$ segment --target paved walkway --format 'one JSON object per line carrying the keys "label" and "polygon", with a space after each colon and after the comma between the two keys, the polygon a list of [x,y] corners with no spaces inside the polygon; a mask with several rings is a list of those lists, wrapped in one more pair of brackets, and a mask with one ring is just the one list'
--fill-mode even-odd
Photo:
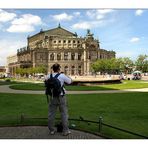
{"label": "paved walkway", "polygon": [[[108,90],[92,91],[68,91],[67,94],[91,94],[106,93],[120,93],[135,92],[148,92],[148,88],[142,88],[140,89],[133,89],[117,90]],[[39,91],[23,90],[17,90],[11,89],[10,90],[9,85],[0,85],[0,93],[11,93],[26,94],[45,94],[45,91]]]}
{"label": "paved walkway", "polygon": [[0,139],[102,139],[102,137],[92,134],[80,131],[75,130],[71,130],[72,133],[71,134],[67,136],[63,136],[62,133],[57,133],[56,131],[55,135],[50,135],[49,131],[47,127],[48,126],[22,126],[20,127],[0,127]]}

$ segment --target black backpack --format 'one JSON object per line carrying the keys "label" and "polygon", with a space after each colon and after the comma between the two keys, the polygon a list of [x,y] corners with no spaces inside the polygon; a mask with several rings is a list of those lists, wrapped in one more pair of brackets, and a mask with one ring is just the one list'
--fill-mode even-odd
{"label": "black backpack", "polygon": [[52,74],[50,74],[50,78],[45,81],[46,93],[45,91],[46,95],[48,95],[56,97],[60,96],[60,95],[63,90],[63,94],[64,96],[64,91],[62,86],[61,88],[61,84],[58,78],[58,76],[61,74],[59,73],[55,75],[55,77],[52,76]]}

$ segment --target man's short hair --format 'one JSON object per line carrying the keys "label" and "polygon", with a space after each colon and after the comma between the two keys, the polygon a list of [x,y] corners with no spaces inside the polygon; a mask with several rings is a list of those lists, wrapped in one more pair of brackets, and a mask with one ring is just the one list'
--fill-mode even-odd
{"label": "man's short hair", "polygon": [[61,66],[57,63],[53,65],[52,68],[54,72],[58,72],[60,70]]}

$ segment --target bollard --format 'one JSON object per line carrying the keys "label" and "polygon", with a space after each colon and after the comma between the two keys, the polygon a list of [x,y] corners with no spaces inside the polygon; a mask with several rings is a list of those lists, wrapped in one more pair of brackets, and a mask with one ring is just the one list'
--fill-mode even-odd
{"label": "bollard", "polygon": [[102,129],[102,123],[103,119],[100,115],[99,120],[99,133],[101,133]]}
{"label": "bollard", "polygon": [[21,114],[20,121],[22,125],[24,121],[24,114]]}

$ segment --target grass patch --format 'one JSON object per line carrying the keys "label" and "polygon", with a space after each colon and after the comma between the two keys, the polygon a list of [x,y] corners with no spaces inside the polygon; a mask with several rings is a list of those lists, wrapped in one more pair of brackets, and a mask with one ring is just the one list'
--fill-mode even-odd
{"label": "grass patch", "polygon": [[5,80],[0,80],[0,85],[12,85],[17,84],[15,85],[23,84],[27,84],[28,85],[32,83],[20,82],[9,79],[7,80],[8,79]]}
{"label": "grass patch", "polygon": [[21,90],[37,90],[35,91],[40,90],[45,90],[44,84],[42,83],[36,83],[38,84],[32,83],[21,83],[23,84],[19,84],[8,86],[12,89]]}
{"label": "grass patch", "polygon": [[[87,120],[93,120],[97,121],[100,115],[102,116],[104,122],[115,126],[135,132],[144,135],[148,136],[148,117],[147,119],[148,112],[147,108],[148,100],[148,93],[123,93],[119,94],[90,94],[84,95],[86,94],[76,95],[68,95],[68,100],[69,112],[70,118],[74,118],[79,119],[80,116]],[[47,117],[48,107],[45,95],[18,94],[10,94],[0,93],[0,125],[14,125],[20,122],[20,117],[22,113],[31,117],[40,117],[45,118]],[[118,131],[103,127],[103,133],[113,138],[140,138],[138,137],[132,136]],[[88,125],[87,123],[78,122],[70,121],[70,123],[75,123],[77,128],[81,128],[95,132],[98,131],[98,126],[93,124]],[[47,125],[47,120],[28,120],[25,124],[34,125]],[[58,113],[56,117],[59,117],[59,113]]]}
{"label": "grass patch", "polygon": [[[107,84],[95,86],[70,86],[72,85],[66,86],[66,88],[67,90],[72,91],[84,91],[101,90],[114,90],[131,89],[144,88],[148,88],[148,83],[145,83],[145,81],[139,81],[129,80],[131,81],[125,80],[127,81],[123,81],[123,83],[119,84]],[[22,83],[24,84],[18,85],[18,84],[10,86],[10,88],[20,90],[45,90],[44,84],[42,83],[35,84],[33,83]]]}
{"label": "grass patch", "polygon": [[4,81],[0,80],[0,85],[5,85],[16,84],[14,82],[8,81],[2,80]]}

